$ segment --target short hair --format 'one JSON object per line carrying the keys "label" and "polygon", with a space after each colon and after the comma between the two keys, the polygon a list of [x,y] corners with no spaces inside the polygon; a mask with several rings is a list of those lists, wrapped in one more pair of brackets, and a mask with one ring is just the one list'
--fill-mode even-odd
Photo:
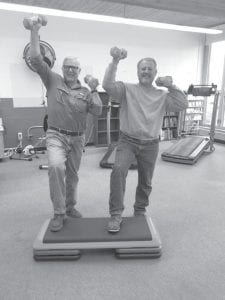
{"label": "short hair", "polygon": [[70,66],[76,66],[80,68],[81,68],[81,67],[80,63],[76,57],[68,56],[69,57],[65,57],[63,61],[63,67],[68,60],[70,62]]}
{"label": "short hair", "polygon": [[137,64],[137,68],[139,68],[140,64],[144,61],[150,61],[154,63],[155,67],[156,68],[157,68],[157,64],[155,59],[153,58],[148,57],[146,58],[142,58]]}

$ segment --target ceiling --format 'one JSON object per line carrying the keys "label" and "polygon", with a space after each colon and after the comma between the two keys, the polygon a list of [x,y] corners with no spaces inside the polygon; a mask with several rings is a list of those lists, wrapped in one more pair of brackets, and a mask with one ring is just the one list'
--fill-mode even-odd
{"label": "ceiling", "polygon": [[43,7],[55,9],[81,12],[104,15],[130,18],[158,22],[206,28],[210,28],[225,24],[225,0],[0,0],[1,2]]}

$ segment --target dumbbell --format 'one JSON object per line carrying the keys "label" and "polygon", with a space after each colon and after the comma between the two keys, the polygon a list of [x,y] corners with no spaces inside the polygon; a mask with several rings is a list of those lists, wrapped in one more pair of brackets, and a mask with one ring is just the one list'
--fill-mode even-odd
{"label": "dumbbell", "polygon": [[118,59],[123,59],[127,57],[127,51],[125,49],[121,49],[117,47],[114,47],[110,49],[110,54],[113,58]]}
{"label": "dumbbell", "polygon": [[98,79],[95,78],[91,75],[86,75],[84,78],[84,82],[90,86],[90,85],[92,86],[96,86],[96,88],[99,84],[99,83]]}
{"label": "dumbbell", "polygon": [[158,77],[155,81],[156,85],[159,86],[166,86],[164,87],[168,86],[171,86],[173,81],[171,76],[165,76],[163,77]]}
{"label": "dumbbell", "polygon": [[45,16],[41,15],[36,15],[38,16],[27,17],[29,18],[24,18],[23,23],[24,26],[27,30],[31,30],[34,25],[38,23],[39,23],[43,26],[46,26],[47,22],[47,18]]}

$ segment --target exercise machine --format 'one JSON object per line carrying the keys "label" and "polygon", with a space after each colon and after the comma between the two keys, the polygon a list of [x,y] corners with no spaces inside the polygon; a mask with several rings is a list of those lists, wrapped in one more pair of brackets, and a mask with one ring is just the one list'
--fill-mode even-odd
{"label": "exercise machine", "polygon": [[46,149],[46,147],[45,143],[46,137],[44,133],[42,136],[38,137],[35,143],[33,142],[34,138],[34,135],[30,133],[34,130],[38,130],[36,129],[43,131],[43,126],[32,126],[27,129],[27,138],[30,143],[29,145],[23,146],[23,136],[22,132],[18,132],[18,138],[19,144],[14,148],[9,148],[5,150],[6,153],[10,159],[19,160],[32,161],[32,157],[39,158],[38,154],[44,154]]}
{"label": "exercise machine", "polygon": [[[28,128],[27,133],[28,140],[32,143],[32,145],[28,145],[28,152],[32,153],[36,158],[40,158],[37,155],[38,153],[43,154],[45,154],[46,148],[46,131],[44,125],[42,126],[36,125],[38,126],[32,126]],[[41,130],[41,136],[36,136],[33,134],[30,133],[34,130]],[[35,143],[32,141],[36,139]],[[30,147],[30,151],[29,149]],[[25,149],[24,150],[25,152]]]}
{"label": "exercise machine", "polygon": [[[28,148],[27,150],[28,154],[29,152],[37,158],[39,158],[40,157],[36,154],[45,154],[46,150],[47,150],[46,146],[46,142],[47,120],[47,113],[44,117],[43,126],[38,126],[40,125],[34,126],[32,126],[28,128],[27,133],[28,140],[32,142],[32,140],[36,138],[36,143],[35,141],[34,146],[30,145],[27,146],[24,150],[25,152],[27,147]],[[35,135],[31,133],[34,130],[41,130],[42,132],[41,136],[37,137],[35,137]],[[45,168],[45,165],[40,165],[39,167],[40,169]]]}
{"label": "exercise machine", "polygon": [[[5,149],[5,152],[7,156],[11,159],[18,160],[32,161],[32,155],[30,152],[29,154],[24,152],[24,149],[22,141],[23,140],[23,136],[22,132],[18,132],[18,142],[19,142],[17,146],[12,148],[9,148]],[[28,151],[28,148],[27,149]]]}
{"label": "exercise machine", "polygon": [[124,217],[123,220],[120,231],[116,234],[108,233],[107,228],[108,218],[66,218],[64,226],[59,232],[51,232],[49,228],[50,220],[45,221],[33,245],[33,258],[38,261],[45,260],[75,260],[80,258],[83,251],[93,249],[111,249],[117,258],[157,258],[161,256],[161,251],[162,247],[160,238],[150,217],[144,216],[140,216],[136,217]]}
{"label": "exercise machine", "polygon": [[161,156],[162,160],[171,162],[187,164],[191,164],[191,165],[195,164],[202,155],[207,152],[211,153],[215,150],[214,145],[214,140],[216,121],[219,93],[216,85],[212,84],[213,85],[190,85],[187,93],[194,96],[202,96],[206,97],[214,95],[213,109],[212,113],[210,129],[209,136],[185,136],[162,153]]}
{"label": "exercise machine", "polygon": [[[101,168],[113,168],[113,167],[115,160],[115,155],[118,143],[118,142],[113,141],[112,143],[111,138],[111,133],[110,135],[111,129],[111,109],[114,108],[118,109],[119,110],[120,105],[117,103],[109,100],[107,108],[107,143],[108,147],[107,151],[101,160],[99,164]],[[137,163],[135,158],[130,167],[130,169],[137,169]]]}

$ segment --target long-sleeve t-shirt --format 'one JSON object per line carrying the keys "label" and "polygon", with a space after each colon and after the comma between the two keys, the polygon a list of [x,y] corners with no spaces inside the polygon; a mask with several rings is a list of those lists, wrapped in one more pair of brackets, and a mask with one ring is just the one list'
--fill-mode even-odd
{"label": "long-sleeve t-shirt", "polygon": [[163,118],[165,112],[178,112],[187,108],[188,104],[185,94],[175,86],[168,88],[168,91],[154,87],[155,86],[146,87],[137,82],[137,84],[125,83],[121,81],[115,81],[117,68],[117,64],[111,62],[106,70],[103,82],[103,87],[112,99],[120,103],[120,129],[123,133],[135,138],[142,140],[146,140],[158,138],[161,129]]}
{"label": "long-sleeve t-shirt", "polygon": [[92,93],[85,87],[81,86],[79,81],[71,88],[66,85],[62,76],[52,71],[46,63],[42,59],[41,54],[36,57],[31,58],[31,62],[33,67],[34,67],[41,78],[46,88],[47,92],[47,97],[48,105],[47,109],[48,117],[48,127],[52,126],[60,128],[66,130],[84,132],[86,128],[86,124],[87,114],[90,113],[94,115],[100,115],[102,111],[102,103],[98,93]]}

